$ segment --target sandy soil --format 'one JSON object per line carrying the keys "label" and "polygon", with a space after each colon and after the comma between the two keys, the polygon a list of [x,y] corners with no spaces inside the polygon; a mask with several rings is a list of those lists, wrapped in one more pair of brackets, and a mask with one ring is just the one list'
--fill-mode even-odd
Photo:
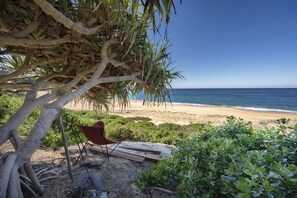
{"label": "sandy soil", "polygon": [[[251,121],[256,128],[264,124],[273,124],[277,119],[282,118],[289,118],[291,124],[297,124],[297,114],[292,113],[260,111],[247,110],[234,108],[225,107],[217,106],[200,106],[188,105],[173,103],[171,104],[169,103],[161,105],[143,105],[142,101],[131,101],[129,108],[123,110],[121,107],[117,106],[111,109],[111,114],[115,114],[120,115],[126,117],[136,117],[134,116],[148,117],[156,124],[168,122],[185,125],[192,123],[206,123],[214,125],[219,125],[226,121],[228,116],[234,116],[237,118],[241,118],[247,121]],[[84,109],[93,109],[79,103],[75,105],[74,103],[70,103],[65,107],[67,108],[79,110]]]}
{"label": "sandy soil", "polygon": [[[153,189],[146,191],[141,191],[136,184],[137,177],[139,172],[149,167],[153,162],[146,160],[142,163],[137,162],[126,159],[111,156],[109,160],[104,162],[101,166],[97,166],[103,161],[103,155],[101,154],[88,151],[88,155],[85,157],[86,165],[80,160],[77,165],[73,166],[74,183],[71,181],[68,175],[68,171],[63,147],[55,151],[49,148],[41,147],[33,154],[31,161],[34,169],[44,190],[43,198],[63,198],[70,197],[74,198],[79,197],[75,184],[79,179],[84,178],[89,175],[94,176],[100,181],[101,190],[106,194],[101,198],[114,198],[118,197],[125,198],[161,198],[173,197],[169,194],[161,191]],[[170,155],[171,151],[174,147],[161,144],[157,144],[145,142],[124,142],[124,144],[132,146],[143,145],[149,146],[153,149],[161,150],[163,155]],[[0,146],[0,159],[3,154],[14,150],[12,146],[8,141],[6,143]],[[70,158],[73,164],[79,153],[77,146],[69,146]],[[30,194],[25,197],[32,197]]]}

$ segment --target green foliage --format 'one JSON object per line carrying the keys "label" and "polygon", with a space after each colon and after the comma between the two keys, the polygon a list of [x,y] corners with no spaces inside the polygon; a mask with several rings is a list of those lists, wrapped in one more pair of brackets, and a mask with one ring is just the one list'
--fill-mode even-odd
{"label": "green foliage", "polygon": [[[20,108],[24,101],[23,97],[22,97],[15,95],[4,94],[0,96],[0,125],[2,125],[7,122],[10,117]],[[30,115],[18,129],[19,134],[22,135],[28,135],[29,131],[30,133],[31,128],[35,122],[40,111],[41,110],[37,109]]]}
{"label": "green foliage", "polygon": [[148,122],[152,120],[151,119],[147,117],[129,117],[130,120],[137,121],[144,121]]}
{"label": "green foliage", "polygon": [[204,127],[203,132],[193,134],[179,143],[177,148],[174,152],[172,158],[168,158],[140,173],[138,180],[138,187],[145,188],[151,186],[158,186],[174,190],[178,189],[180,197],[296,197],[297,193],[297,133],[297,127],[280,127],[261,130],[256,130],[252,128],[251,123],[245,123],[241,120],[237,120],[231,116],[224,125],[216,127]]}
{"label": "green foliage", "polygon": [[5,95],[1,95],[0,100],[0,125],[4,124],[13,114],[13,113],[17,111],[22,104],[23,103],[23,99],[20,97],[13,97],[7,94],[3,94]]}
{"label": "green foliage", "polygon": [[[114,115],[101,114],[94,111],[76,111],[65,109],[63,109],[62,120],[67,138],[70,145],[85,139],[75,124],[91,126],[99,120],[102,120],[105,124],[105,133],[108,138],[113,139],[136,141],[146,141],[170,144],[176,144],[184,138],[188,136],[195,131],[202,131],[202,129],[207,127],[207,125],[195,124],[187,125],[183,126],[171,123],[161,124],[157,126],[151,122],[149,118],[139,117],[125,118],[120,116]],[[7,95],[2,95],[0,98],[0,124],[5,123],[22,104],[23,102],[23,97],[14,97]],[[58,122],[56,119],[53,123],[51,128],[47,134],[43,144],[54,148],[62,145],[62,139]],[[34,124],[39,114],[39,110],[33,112],[27,120],[20,126],[18,130],[21,135],[28,135]]]}

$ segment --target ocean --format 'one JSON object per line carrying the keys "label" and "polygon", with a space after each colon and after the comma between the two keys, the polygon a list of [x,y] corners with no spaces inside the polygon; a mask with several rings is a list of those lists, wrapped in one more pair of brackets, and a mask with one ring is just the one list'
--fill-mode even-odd
{"label": "ocean", "polygon": [[171,101],[175,103],[183,103],[193,105],[211,105],[233,107],[237,108],[253,110],[262,111],[277,111],[284,112],[297,113],[297,88],[260,88],[256,89],[173,89],[170,95]]}

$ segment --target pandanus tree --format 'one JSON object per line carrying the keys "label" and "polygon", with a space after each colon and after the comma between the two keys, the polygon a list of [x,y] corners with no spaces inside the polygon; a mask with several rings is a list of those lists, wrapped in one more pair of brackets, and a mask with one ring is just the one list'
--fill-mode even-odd
{"label": "pandanus tree", "polygon": [[[23,197],[20,185],[19,172],[28,176],[32,182],[37,193],[43,192],[30,164],[30,158],[42,142],[53,121],[62,109],[64,105],[75,99],[80,98],[96,105],[103,106],[113,99],[125,104],[128,100],[129,96],[143,92],[146,97],[157,102],[162,102],[168,93],[172,79],[181,77],[179,73],[170,69],[170,57],[166,51],[167,45],[159,45],[149,42],[149,29],[157,30],[158,23],[164,18],[169,21],[171,11],[175,9],[173,0],[66,0],[62,1],[48,0],[1,0],[0,5],[0,94],[9,92],[15,94],[24,93],[25,97],[23,104],[6,123],[0,127],[0,145],[10,140],[16,151],[1,156],[0,165],[0,197]],[[29,134],[24,140],[20,141],[17,129],[36,108],[41,108],[39,116]],[[38,91],[46,91],[46,94],[39,96]]]}

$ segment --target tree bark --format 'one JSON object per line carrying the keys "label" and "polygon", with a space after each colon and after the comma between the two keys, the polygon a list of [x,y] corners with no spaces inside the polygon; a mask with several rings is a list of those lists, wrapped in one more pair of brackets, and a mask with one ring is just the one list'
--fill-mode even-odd
{"label": "tree bark", "polygon": [[35,0],[35,1],[42,10],[47,14],[51,16],[58,22],[63,24],[64,26],[81,34],[90,35],[92,35],[98,32],[102,29],[103,29],[103,25],[99,25],[95,27],[91,28],[87,28],[85,27],[80,23],[74,23],[73,21],[66,17],[60,12],[54,8],[51,4],[44,0]]}
{"label": "tree bark", "polygon": [[59,113],[60,109],[50,104],[48,104],[42,109],[40,114],[34,126],[28,136],[26,140],[23,144],[21,144],[20,148],[16,151],[18,155],[18,163],[21,165],[27,162],[29,162],[32,155],[41,144],[41,143],[45,138],[45,136],[57,114]]}
{"label": "tree bark", "polygon": [[13,46],[25,47],[34,48],[53,47],[54,47],[57,45],[59,45],[67,43],[74,43],[78,42],[73,39],[68,35],[67,34],[64,38],[48,40],[40,40],[24,39],[20,39],[10,36],[0,36],[0,42],[2,45]]}
{"label": "tree bark", "polygon": [[20,180],[18,172],[18,166],[16,163],[13,167],[10,178],[9,182],[8,193],[8,197],[13,198],[23,198],[23,195],[20,184]]}
{"label": "tree bark", "polygon": [[37,29],[40,24],[38,21],[33,21],[35,22],[32,22],[26,27],[21,31],[13,33],[12,36],[17,37],[15,38],[20,38],[25,37]]}
{"label": "tree bark", "polygon": [[26,172],[27,175],[31,181],[33,186],[39,195],[42,195],[43,194],[43,190],[37,177],[36,176],[35,172],[32,167],[32,164],[29,162],[28,162],[24,164],[24,168]]}
{"label": "tree bark", "polygon": [[[30,162],[26,163],[24,165],[20,167],[20,170],[22,170],[23,174],[28,176],[28,177],[32,183],[33,186],[40,195],[44,192],[43,191],[41,187],[40,183]],[[12,130],[14,131],[11,131],[11,139],[10,139],[13,146],[16,151],[20,146],[20,138],[16,130]]]}
{"label": "tree bark", "polygon": [[4,164],[3,166],[2,164],[0,175],[0,197],[3,198],[1,197],[5,198],[7,193],[7,190],[11,173],[14,166],[15,162],[17,158],[17,156],[14,152],[7,157],[7,158]]}

